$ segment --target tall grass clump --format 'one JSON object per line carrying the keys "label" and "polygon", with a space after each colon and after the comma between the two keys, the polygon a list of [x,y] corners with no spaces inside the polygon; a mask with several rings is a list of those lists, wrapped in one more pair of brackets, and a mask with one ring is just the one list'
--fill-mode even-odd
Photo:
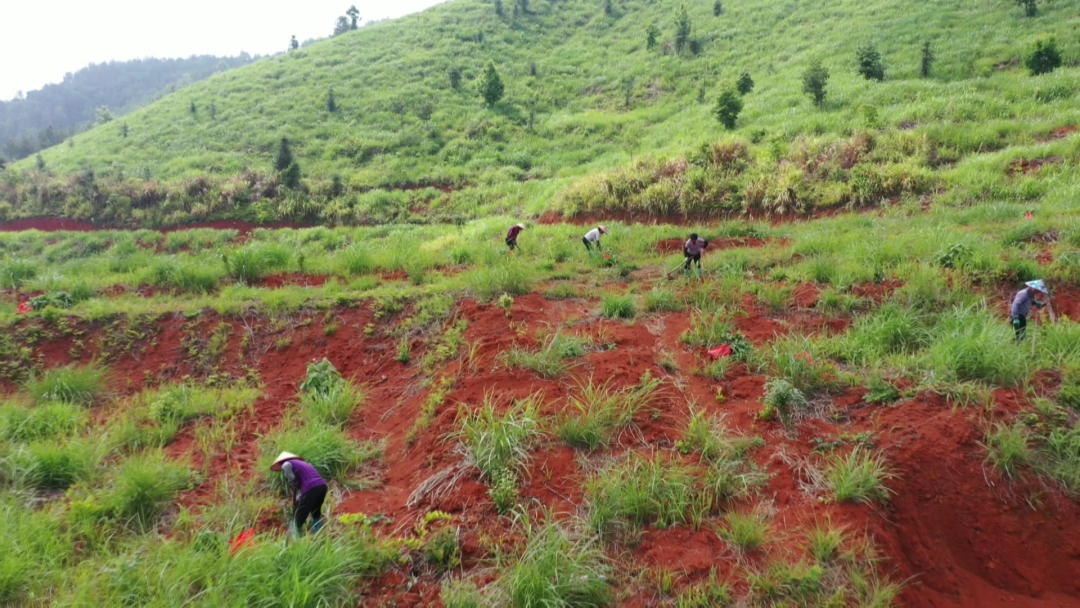
{"label": "tall grass clump", "polygon": [[516,346],[502,353],[500,357],[509,368],[516,369],[528,369],[545,378],[554,378],[568,371],[574,365],[569,360],[584,355],[589,344],[587,339],[570,334],[557,332],[546,337],[538,350],[532,351]]}
{"label": "tall grass clump", "polygon": [[655,286],[643,295],[643,309],[647,312],[676,312],[683,309],[682,303],[676,295],[674,291],[660,286]]}
{"label": "tall grass clump", "polygon": [[27,381],[26,388],[36,403],[41,404],[52,402],[83,406],[89,406],[96,402],[105,390],[106,370],[95,365],[77,366],[71,365],[49,370],[39,377],[33,376]]}
{"label": "tall grass clump", "polygon": [[159,450],[133,455],[117,468],[107,493],[110,516],[142,531],[154,527],[158,518],[176,499],[180,492],[190,487],[193,479],[191,471],[182,464],[168,459]]}
{"label": "tall grass clump", "polygon": [[808,337],[799,335],[793,335],[777,340],[770,344],[758,367],[776,377],[784,379],[801,392],[809,397],[828,387],[830,383],[829,377],[833,369],[820,354],[820,347]]}
{"label": "tall grass clump", "polygon": [[636,314],[636,308],[632,296],[608,293],[603,296],[601,303],[600,315],[605,318],[612,319],[632,319]]}
{"label": "tall grass clump", "polygon": [[530,270],[522,263],[515,261],[506,261],[480,267],[469,272],[465,279],[466,285],[475,297],[482,300],[491,300],[503,294],[513,296],[526,295],[532,291],[533,276]]}
{"label": "tall grass clump", "polygon": [[253,389],[216,389],[184,384],[164,387],[157,391],[144,394],[143,398],[148,403],[151,419],[162,425],[174,425],[181,426],[195,419],[206,417],[231,417],[253,404],[259,393]]}
{"label": "tall grass clump", "polygon": [[1004,386],[1014,386],[1025,380],[1030,373],[1029,352],[1015,344],[1012,329],[1005,323],[995,320],[984,308],[954,308],[942,316],[934,331],[934,342],[926,352],[926,365],[932,370],[949,378],[961,381],[979,381]]}
{"label": "tall grass clump", "polygon": [[710,349],[726,343],[731,339],[733,326],[730,320],[730,315],[725,307],[720,307],[712,312],[694,311],[691,316],[689,328],[680,337],[683,342],[689,346]]}
{"label": "tall grass clump", "polygon": [[556,425],[556,435],[571,447],[593,450],[606,445],[614,432],[631,424],[634,416],[640,411],[654,402],[659,392],[660,382],[646,375],[637,386],[615,389],[607,382],[598,385],[590,378],[587,384],[579,387],[578,391],[570,398],[567,408],[559,415]]}
{"label": "tall grass clump", "polygon": [[540,398],[538,394],[522,400],[517,400],[502,414],[497,413],[498,405],[494,393],[488,392],[480,408],[470,412],[464,404],[459,412],[459,427],[458,436],[468,449],[473,461],[483,476],[489,480],[494,480],[503,472],[515,472],[528,461],[531,445],[539,435],[539,408]]}
{"label": "tall grass clump", "polygon": [[637,527],[653,522],[661,529],[687,521],[688,512],[698,493],[694,474],[690,469],[673,458],[663,456],[658,453],[646,458],[632,453],[624,460],[607,466],[590,476],[584,484],[585,493],[589,500],[590,508],[588,519],[590,528],[600,533],[608,533],[623,527]]}
{"label": "tall grass clump", "polygon": [[525,547],[521,554],[511,562],[499,567],[499,578],[494,584],[498,592],[494,597],[496,605],[512,606],[516,608],[567,607],[578,606],[603,607],[614,603],[614,594],[606,580],[610,570],[607,558],[597,539],[577,530],[573,523],[557,522],[549,515],[546,521],[534,524],[527,517],[522,520],[523,534],[526,539]]}
{"label": "tall grass clump", "polygon": [[888,498],[889,490],[884,483],[895,476],[887,467],[883,457],[861,447],[855,447],[846,456],[833,453],[826,458],[822,474],[826,485],[832,496],[838,502],[853,502],[870,503]]}
{"label": "tall grass clump", "polygon": [[761,400],[763,407],[759,417],[764,420],[771,420],[778,418],[786,426],[790,426],[795,416],[806,409],[807,403],[805,395],[797,388],[786,380],[779,378],[772,378],[766,382],[764,395]]}
{"label": "tall grass clump", "polygon": [[339,268],[342,273],[348,275],[363,275],[372,274],[376,269],[376,262],[370,251],[364,247],[359,245],[355,245],[338,253],[336,257],[338,262]]}
{"label": "tall grass clump", "polygon": [[38,440],[55,439],[71,435],[84,427],[87,420],[86,411],[79,406],[62,403],[47,403],[33,408],[15,403],[6,403],[0,406],[0,439],[23,442]]}
{"label": "tall grass clump", "polygon": [[286,421],[282,429],[272,434],[263,441],[263,471],[267,471],[272,489],[278,492],[285,492],[286,485],[282,474],[269,472],[269,465],[280,452],[287,451],[297,455],[316,468],[322,477],[328,481],[336,481],[347,486],[350,475],[367,463],[378,459],[382,453],[382,445],[371,442],[358,442],[353,440],[343,431],[336,427],[315,423],[300,425]]}
{"label": "tall grass clump", "polygon": [[717,462],[723,460],[744,458],[749,450],[761,441],[756,438],[747,438],[734,436],[723,421],[723,415],[707,416],[703,410],[692,411],[681,438],[676,444],[676,448],[683,454],[697,453],[706,462]]}
{"label": "tall grass clump", "polygon": [[313,423],[338,427],[345,425],[362,402],[364,398],[363,392],[348,382],[341,382],[324,391],[304,393],[301,397],[301,411],[304,419]]}
{"label": "tall grass clump", "polygon": [[31,595],[40,598],[47,597],[58,573],[64,568],[75,547],[73,540],[63,528],[61,519],[57,517],[48,509],[29,509],[22,498],[7,494],[0,497],[0,517],[4,522],[4,533],[0,535],[0,605],[7,606],[29,605]]}
{"label": "tall grass clump", "polygon": [[998,424],[987,433],[985,447],[987,451],[987,460],[1004,476],[1010,478],[1018,478],[1020,468],[1032,462],[1034,453],[1030,446],[1029,432],[1023,425],[1019,424],[1008,426]]}
{"label": "tall grass clump", "polygon": [[725,517],[725,526],[719,530],[719,535],[737,550],[744,553],[750,553],[760,548],[767,542],[770,530],[769,521],[756,511],[747,514],[735,512],[728,513]]}
{"label": "tall grass clump", "polygon": [[23,284],[37,276],[37,269],[35,265],[26,260],[14,259],[16,260],[6,260],[0,264],[0,288],[12,290],[21,288]]}
{"label": "tall grass clump", "polygon": [[72,440],[58,443],[52,440],[44,440],[18,446],[3,462],[9,476],[19,485],[27,488],[41,490],[57,490],[66,488],[77,482],[89,480],[96,470],[102,456],[96,445],[83,440]]}
{"label": "tall grass clump", "polygon": [[263,278],[273,272],[282,270],[289,264],[290,254],[283,247],[273,244],[254,243],[235,248],[222,254],[222,259],[227,274],[239,283],[250,284]]}
{"label": "tall grass clump", "polygon": [[220,274],[212,269],[194,262],[183,262],[173,256],[166,258],[155,258],[148,268],[142,280],[146,284],[157,287],[169,287],[191,293],[209,293],[217,287]]}
{"label": "tall grass clump", "polygon": [[928,345],[933,336],[928,320],[914,308],[906,308],[893,303],[887,303],[873,313],[859,317],[848,332],[836,340],[836,354],[843,360],[860,365],[878,365],[888,356],[896,354],[912,354]]}

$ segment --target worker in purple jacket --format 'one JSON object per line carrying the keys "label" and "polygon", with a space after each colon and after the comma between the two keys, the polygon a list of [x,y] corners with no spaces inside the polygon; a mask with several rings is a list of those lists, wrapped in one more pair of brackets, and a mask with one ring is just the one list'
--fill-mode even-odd
{"label": "worker in purple jacket", "polygon": [[1010,311],[1010,321],[1015,331],[1017,342],[1022,341],[1026,335],[1027,318],[1033,305],[1037,310],[1042,308],[1044,304],[1036,299],[1036,293],[1049,294],[1044,281],[1040,280],[1025,282],[1025,288],[1019,291],[1014,298]]}
{"label": "worker in purple jacket", "polygon": [[272,471],[284,473],[288,485],[292,492],[292,498],[295,511],[295,529],[297,535],[303,535],[305,522],[310,514],[312,518],[311,532],[316,532],[321,528],[323,523],[321,510],[327,493],[327,484],[312,465],[304,461],[298,456],[288,452],[282,452],[270,467]]}
{"label": "worker in purple jacket", "polygon": [[505,242],[511,252],[516,248],[518,235],[526,228],[524,224],[518,223],[510,228],[506,237]]}

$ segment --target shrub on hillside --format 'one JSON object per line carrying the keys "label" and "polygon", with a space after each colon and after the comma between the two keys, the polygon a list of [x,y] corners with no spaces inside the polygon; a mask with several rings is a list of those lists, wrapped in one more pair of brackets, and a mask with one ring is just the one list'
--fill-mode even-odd
{"label": "shrub on hillside", "polygon": [[827,94],[827,85],[829,78],[829,72],[817,59],[802,73],[802,89],[804,93],[809,95],[813,98],[815,105],[821,106],[825,99]]}
{"label": "shrub on hillside", "polygon": [[885,78],[885,68],[880,54],[873,44],[866,44],[858,49],[856,53],[857,72],[865,78],[871,80],[883,81]]}
{"label": "shrub on hillside", "polygon": [[741,95],[749,94],[754,88],[755,84],[748,71],[743,71],[740,76],[736,84],[736,88]]}
{"label": "shrub on hillside", "polygon": [[1054,37],[1041,39],[1037,41],[1035,46],[1031,52],[1025,59],[1025,65],[1032,76],[1049,73],[1060,67],[1063,62]]}
{"label": "shrub on hillside", "polygon": [[714,109],[714,114],[720,123],[730,130],[734,129],[736,125],[738,117],[743,108],[743,103],[740,95],[738,91],[729,89],[722,92],[719,97],[716,105]]}

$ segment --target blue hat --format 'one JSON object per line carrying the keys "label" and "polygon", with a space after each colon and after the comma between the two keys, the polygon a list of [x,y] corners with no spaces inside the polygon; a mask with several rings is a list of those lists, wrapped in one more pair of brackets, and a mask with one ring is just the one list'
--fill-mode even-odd
{"label": "blue hat", "polygon": [[1045,294],[1049,295],[1048,291],[1045,284],[1043,280],[1035,280],[1024,283],[1026,286],[1034,289]]}

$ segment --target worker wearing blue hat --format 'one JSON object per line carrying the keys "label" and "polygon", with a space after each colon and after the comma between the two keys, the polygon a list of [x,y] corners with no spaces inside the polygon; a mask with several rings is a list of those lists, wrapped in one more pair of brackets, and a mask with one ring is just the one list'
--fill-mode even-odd
{"label": "worker wearing blue hat", "polygon": [[1022,341],[1026,335],[1027,318],[1032,306],[1041,309],[1046,305],[1036,299],[1039,293],[1049,295],[1047,288],[1043,280],[1036,280],[1025,283],[1025,288],[1019,291],[1014,298],[1010,313],[1010,320],[1016,334],[1016,341]]}

